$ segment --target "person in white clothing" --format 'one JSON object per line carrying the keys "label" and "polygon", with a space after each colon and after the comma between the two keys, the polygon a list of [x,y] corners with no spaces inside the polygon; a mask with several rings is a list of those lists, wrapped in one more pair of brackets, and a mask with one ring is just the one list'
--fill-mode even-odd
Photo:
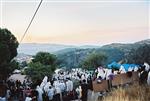
{"label": "person in white clothing", "polygon": [[38,93],[38,101],[43,101],[42,93],[43,94],[44,93],[42,89],[38,86],[37,86],[36,90]]}
{"label": "person in white clothing", "polygon": [[73,90],[73,83],[69,78],[68,81],[66,83],[66,91],[69,92]]}
{"label": "person in white clothing", "polygon": [[112,71],[112,69],[108,69],[104,71],[106,71],[106,80],[109,80],[109,75],[111,75]]}
{"label": "person in white clothing", "polygon": [[51,85],[48,90],[48,96],[50,101],[54,100],[53,99],[54,93],[54,89]]}
{"label": "person in white clothing", "polygon": [[150,69],[150,68],[149,64],[145,62],[144,64],[145,68],[145,71],[149,71]]}
{"label": "person in white clothing", "polygon": [[0,101],[6,101],[6,98],[5,97],[1,98],[3,97],[0,97]]}
{"label": "person in white clothing", "polygon": [[76,87],[76,91],[78,95],[78,99],[81,99],[82,95],[82,90],[80,85],[77,89]]}
{"label": "person in white clothing", "polygon": [[53,101],[62,101],[62,97],[61,90],[60,88],[56,86],[54,89],[54,93],[55,92],[53,97]]}
{"label": "person in white clothing", "polygon": [[73,91],[73,83],[70,79],[70,91]]}
{"label": "person in white clothing", "polygon": [[97,77],[98,78],[105,79],[105,75],[104,71],[100,71],[102,72],[98,72]]}
{"label": "person in white clothing", "polygon": [[51,85],[50,81],[49,83],[48,81],[44,87],[44,91],[47,92],[48,92],[48,90]]}
{"label": "person in white clothing", "polygon": [[67,80],[66,83],[66,91],[69,92],[69,80]]}
{"label": "person in white clothing", "polygon": [[65,84],[63,81],[60,81],[59,84],[61,86],[59,86],[61,90],[61,92],[64,92],[65,90],[66,85]]}
{"label": "person in white clothing", "polygon": [[124,66],[121,65],[119,71],[121,73],[126,73],[126,71],[124,67]]}
{"label": "person in white clothing", "polygon": [[105,79],[105,72],[103,68],[104,67],[98,67],[97,72],[98,72],[97,77],[98,78]]}
{"label": "person in white clothing", "polygon": [[6,96],[7,101],[11,96],[11,93],[9,89],[7,89]]}
{"label": "person in white clothing", "polygon": [[137,72],[139,68],[136,66],[134,68],[135,73],[136,72]]}
{"label": "person in white clothing", "polygon": [[149,71],[147,79],[147,83],[150,87],[150,71]]}
{"label": "person in white clothing", "polygon": [[[32,98],[30,97],[26,97],[25,101],[32,101]],[[0,101],[1,101],[1,100],[0,99]]]}
{"label": "person in white clothing", "polygon": [[86,79],[85,74],[83,74],[82,73],[81,78],[82,81]]}
{"label": "person in white clothing", "polygon": [[48,78],[49,77],[45,76],[40,86],[41,89],[44,89],[44,87],[47,83]]}
{"label": "person in white clothing", "polygon": [[133,67],[130,66],[128,69],[128,72],[132,72],[133,71]]}

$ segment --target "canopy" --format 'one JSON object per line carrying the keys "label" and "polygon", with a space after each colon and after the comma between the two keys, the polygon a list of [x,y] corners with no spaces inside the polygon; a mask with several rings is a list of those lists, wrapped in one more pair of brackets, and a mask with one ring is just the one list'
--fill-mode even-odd
{"label": "canopy", "polygon": [[[112,63],[108,65],[109,70],[110,69],[114,68],[115,69],[120,69],[121,64],[119,64],[116,62],[112,62]],[[139,65],[135,64],[122,64],[122,65],[125,69],[127,72],[130,66],[131,67],[134,69],[135,67],[139,68]]]}
{"label": "canopy", "polygon": [[135,64],[122,64],[122,65],[125,69],[127,72],[130,66],[131,67],[134,69],[136,67],[140,68],[139,67],[139,65]]}
{"label": "canopy", "polygon": [[109,70],[110,69],[114,69],[112,68],[116,69],[120,69],[120,67],[121,65],[116,62],[112,62],[112,63],[108,65]]}

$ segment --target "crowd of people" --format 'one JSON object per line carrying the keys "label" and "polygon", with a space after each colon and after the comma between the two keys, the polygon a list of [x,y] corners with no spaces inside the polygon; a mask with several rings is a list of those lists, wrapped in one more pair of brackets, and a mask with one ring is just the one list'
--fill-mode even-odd
{"label": "crowd of people", "polygon": [[18,100],[23,101],[23,96],[25,96],[23,92],[28,91],[26,90],[30,90],[26,88],[26,82],[22,83],[18,80],[14,81],[15,80],[9,80],[5,83],[6,82],[1,82],[1,85],[0,83],[1,90],[0,95],[1,93],[0,101],[13,101],[17,99]]}
{"label": "crowd of people", "polygon": [[41,84],[36,87],[36,90],[38,94],[36,97],[27,96],[25,100],[26,101],[31,101],[31,99],[36,98],[37,101],[69,101],[77,99],[82,99],[82,101],[87,101],[87,95],[88,89],[92,89],[91,88],[92,83],[89,82],[93,80],[90,79],[91,76],[89,72],[88,74],[88,71],[80,69],[74,69],[69,72],[70,71],[61,71],[53,75],[52,81],[48,81],[48,77],[46,75],[44,78]]}
{"label": "crowd of people", "polygon": [[101,82],[103,80],[112,80],[114,76],[115,75],[125,73],[130,77],[132,76],[132,72],[138,72],[139,79],[139,83],[142,84],[146,84],[150,85],[150,68],[149,64],[145,63],[142,65],[135,66],[137,65],[131,66],[127,69],[124,69],[126,68],[122,65],[121,64],[120,69],[109,69],[101,67],[101,66],[96,69],[95,73],[97,73],[97,78],[96,78],[98,82]]}
{"label": "crowd of people", "polygon": [[3,88],[5,92],[4,94],[6,95],[1,95],[0,100],[5,101],[12,101],[16,99],[19,101],[69,101],[77,99],[81,99],[83,101],[87,101],[87,99],[88,89],[93,90],[92,83],[93,80],[95,80],[99,83],[101,83],[103,79],[104,80],[112,80],[114,76],[115,75],[123,73],[127,73],[129,74],[134,71],[139,73],[139,83],[142,84],[146,84],[150,85],[150,67],[149,65],[145,63],[144,65],[137,67],[129,67],[128,70],[125,70],[125,69],[122,65],[119,70],[112,69],[108,69],[104,68],[101,66],[96,69],[93,73],[86,70],[83,70],[79,68],[75,69],[73,69],[70,71],[66,71],[60,70],[59,72],[55,73],[51,79],[50,81],[46,75],[43,80],[40,84],[36,85],[36,88],[31,87],[28,82],[30,82],[27,80],[22,83],[18,80],[14,82],[15,81],[8,80],[4,88],[4,85],[1,89]]}
{"label": "crowd of people", "polygon": [[2,90],[7,92],[2,93],[5,95],[1,95],[0,100],[5,101],[44,101],[68,101],[78,99],[82,99],[82,101],[87,101],[87,91],[91,86],[88,85],[92,83],[89,83],[89,79],[90,75],[89,75],[88,71],[80,69],[74,69],[70,71],[61,71],[57,73],[54,74],[51,80],[46,76],[44,78],[42,82],[34,88],[30,83],[27,83],[30,81],[24,81],[22,84],[18,79],[17,81],[9,80],[8,79],[7,83],[3,84],[3,88],[4,87],[6,88]]}

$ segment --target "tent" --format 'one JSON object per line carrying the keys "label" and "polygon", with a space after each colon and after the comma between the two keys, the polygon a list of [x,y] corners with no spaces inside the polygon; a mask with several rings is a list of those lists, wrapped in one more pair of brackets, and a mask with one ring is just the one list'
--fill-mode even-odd
{"label": "tent", "polygon": [[112,62],[112,63],[108,65],[109,70],[110,69],[114,68],[115,69],[120,69],[120,67],[121,65],[116,62]]}
{"label": "tent", "polygon": [[128,69],[130,66],[130,64],[122,64],[122,66],[126,69],[124,70],[128,71]]}
{"label": "tent", "polygon": [[120,66],[122,65],[125,69],[127,72],[130,66],[131,67],[134,69],[136,67],[140,68],[138,67],[140,66],[136,64],[119,64],[116,62],[112,62],[112,63],[108,65],[109,70],[110,69],[114,68],[115,69],[120,69]]}
{"label": "tent", "polygon": [[127,72],[130,66],[131,67],[134,69],[136,67],[140,68],[139,67],[139,65],[135,64],[122,64],[122,65],[125,69]]}

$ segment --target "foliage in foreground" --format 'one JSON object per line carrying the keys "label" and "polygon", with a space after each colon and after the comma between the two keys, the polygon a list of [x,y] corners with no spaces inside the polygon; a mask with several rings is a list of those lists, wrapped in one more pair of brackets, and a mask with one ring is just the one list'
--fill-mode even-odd
{"label": "foliage in foreground", "polygon": [[35,82],[40,80],[41,81],[44,77],[45,76],[51,77],[51,74],[54,72],[49,68],[53,68],[49,65],[45,66],[46,65],[42,65],[40,62],[34,63],[33,62],[29,64],[29,68],[26,69],[25,72],[27,76],[31,78],[31,79],[35,84]]}
{"label": "foliage in foreground", "polygon": [[25,69],[25,74],[29,77],[30,77],[33,83],[37,83],[36,82],[41,80],[45,77],[43,76],[49,76],[47,77],[51,78],[52,74],[56,68],[57,66],[56,60],[57,60],[56,56],[52,54],[45,52],[40,52],[38,53],[37,53],[32,62],[28,64],[28,67],[30,68]]}
{"label": "foliage in foreground", "polygon": [[150,86],[144,85],[146,86],[142,85],[141,86],[137,84],[134,85],[130,86],[131,87],[124,88],[120,88],[113,91],[108,96],[104,97],[103,101],[150,101]]}
{"label": "foliage in foreground", "polygon": [[[11,60],[16,56],[17,56],[17,52],[18,42],[15,36],[7,29],[1,29],[0,27],[0,80],[6,80],[7,78],[12,72],[15,68],[14,69],[15,65],[14,67],[15,63],[16,62]],[[11,68],[12,67],[14,68]]]}

